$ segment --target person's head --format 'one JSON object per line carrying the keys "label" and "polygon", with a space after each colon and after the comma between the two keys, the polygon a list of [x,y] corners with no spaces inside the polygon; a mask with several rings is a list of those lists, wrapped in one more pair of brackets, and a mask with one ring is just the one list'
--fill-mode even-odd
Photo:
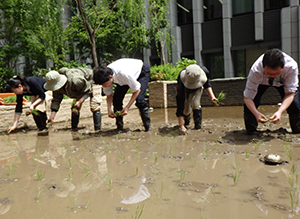
{"label": "person's head", "polygon": [[181,72],[180,76],[181,80],[186,88],[191,89],[196,89],[201,87],[206,83],[207,79],[205,72],[203,71],[199,65],[193,64],[188,66],[187,65],[186,69]]}
{"label": "person's head", "polygon": [[113,81],[113,70],[108,67],[103,66],[99,66],[93,70],[93,79],[95,83],[103,86],[104,87],[110,87]]}
{"label": "person's head", "polygon": [[271,49],[265,52],[262,62],[264,70],[264,73],[269,77],[274,78],[280,76],[284,67],[285,63],[283,53],[278,49]]}
{"label": "person's head", "polygon": [[64,75],[60,74],[56,71],[51,71],[47,73],[45,77],[46,79],[46,83],[44,85],[44,89],[51,91],[55,91],[60,89],[61,88],[65,85],[67,81],[67,77]]}
{"label": "person's head", "polygon": [[6,88],[6,89],[8,92],[12,92],[18,95],[24,94],[23,93],[24,89],[26,89],[26,85],[27,85],[26,81],[26,77],[19,75],[17,76],[15,76],[7,81]]}

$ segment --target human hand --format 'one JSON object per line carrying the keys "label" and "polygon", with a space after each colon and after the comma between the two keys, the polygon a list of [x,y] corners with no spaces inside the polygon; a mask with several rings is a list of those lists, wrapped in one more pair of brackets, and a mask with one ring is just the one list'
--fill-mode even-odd
{"label": "human hand", "polygon": [[114,118],[118,116],[110,109],[108,109],[108,115],[110,118]]}
{"label": "human hand", "polygon": [[30,105],[29,110],[31,111],[35,109],[36,108],[32,105]]}
{"label": "human hand", "polygon": [[128,108],[126,107],[124,107],[121,112],[121,116],[124,116],[128,114]]}
{"label": "human hand", "polygon": [[261,113],[259,113],[255,116],[257,121],[257,122],[261,123],[265,123],[269,121],[269,120],[266,116]]}
{"label": "human hand", "polygon": [[12,131],[16,129],[16,126],[14,124],[13,126],[9,128],[7,132],[8,134],[12,132]]}
{"label": "human hand", "polygon": [[211,98],[211,102],[216,106],[220,106],[219,102],[218,102],[217,98],[213,98],[212,100]]}
{"label": "human hand", "polygon": [[273,121],[271,122],[275,124],[278,123],[280,121],[281,117],[281,113],[277,112],[276,111],[273,115],[273,117],[272,115],[269,119]]}

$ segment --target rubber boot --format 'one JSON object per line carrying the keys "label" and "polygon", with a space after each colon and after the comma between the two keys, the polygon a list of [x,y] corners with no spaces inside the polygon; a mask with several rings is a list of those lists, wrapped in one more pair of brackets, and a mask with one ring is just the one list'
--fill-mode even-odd
{"label": "rubber boot", "polygon": [[101,114],[100,110],[98,111],[93,112],[93,116],[94,128],[95,131],[99,131],[101,128]]}
{"label": "rubber boot", "polygon": [[141,118],[146,132],[150,131],[150,125],[151,121],[149,112],[149,108],[147,107],[146,107],[142,109],[139,109],[140,111]]}
{"label": "rubber boot", "polygon": [[190,123],[190,114],[186,116],[184,114],[184,126],[188,126]]}
{"label": "rubber boot", "polygon": [[[123,130],[123,117],[122,116],[118,116],[116,117],[116,121],[117,129],[118,131]],[[120,111],[123,109],[120,107],[115,107],[114,109],[114,113],[118,112],[116,111]]]}
{"label": "rubber boot", "polygon": [[245,114],[244,112],[244,120],[245,126],[247,133],[247,134],[251,135],[255,134],[257,129],[258,123],[254,115],[252,114]]}
{"label": "rubber boot", "polygon": [[34,120],[40,132],[41,131],[47,129],[46,125],[47,117],[46,113],[44,113],[40,111],[38,111],[38,115],[34,115],[33,113],[33,116]]}
{"label": "rubber boot", "polygon": [[193,117],[195,126],[194,129],[201,129],[202,119],[202,109],[200,108],[198,109],[193,109]]}
{"label": "rubber boot", "polygon": [[71,125],[72,129],[77,129],[78,127],[79,120],[80,114],[78,110],[73,110],[72,108],[71,121]]}
{"label": "rubber boot", "polygon": [[298,115],[289,115],[289,120],[292,131],[292,132],[296,134],[296,133],[300,133],[300,116]]}

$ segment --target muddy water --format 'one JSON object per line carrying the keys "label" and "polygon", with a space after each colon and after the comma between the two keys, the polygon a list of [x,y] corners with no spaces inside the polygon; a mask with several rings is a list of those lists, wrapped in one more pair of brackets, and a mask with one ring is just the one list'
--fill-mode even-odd
{"label": "muddy water", "polygon": [[[156,109],[151,113],[152,129],[150,133],[144,133],[137,110],[132,110],[125,120],[125,131],[121,133],[114,131],[114,120],[104,117],[102,131],[98,134],[93,133],[92,119],[81,120],[79,131],[71,132],[69,123],[54,124],[47,135],[38,133],[34,130],[21,130],[10,135],[0,135],[0,168],[0,218],[152,218],[205,218],[210,219],[228,218],[232,219],[273,218],[298,218],[299,206],[297,202],[299,195],[299,184],[296,180],[300,162],[300,135],[291,135],[288,120],[288,115],[284,114],[281,122],[277,125],[270,124],[260,125],[258,134],[251,136],[246,135],[244,129],[242,107],[203,107],[203,126],[201,130],[194,130],[190,127],[188,135],[179,137],[175,109]],[[278,153],[288,164],[276,166],[269,166],[258,160],[268,153]],[[260,108],[268,117],[276,110],[277,106],[264,106]]]}

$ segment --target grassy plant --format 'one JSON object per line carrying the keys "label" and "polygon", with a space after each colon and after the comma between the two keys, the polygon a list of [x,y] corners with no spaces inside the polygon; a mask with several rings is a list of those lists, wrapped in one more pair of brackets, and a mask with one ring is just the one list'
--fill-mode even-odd
{"label": "grassy plant", "polygon": [[193,156],[192,155],[191,160],[192,166],[195,167],[196,166],[196,162],[197,162],[195,157]]}
{"label": "grassy plant", "polygon": [[77,198],[76,196],[73,202],[69,196],[69,200],[71,201],[73,208],[72,206],[74,213],[76,213],[77,207]]}
{"label": "grassy plant", "polygon": [[134,218],[135,219],[139,219],[141,216],[144,210],[145,204],[144,203],[142,204],[141,205],[136,207],[135,215],[133,216],[132,214],[131,217],[133,219]]}
{"label": "grassy plant", "polygon": [[125,156],[124,152],[120,151],[119,153],[119,157],[121,161],[124,161]]}
{"label": "grassy plant", "polygon": [[85,179],[90,173],[91,169],[89,166],[88,166],[82,166],[81,169],[83,169],[86,173]]}
{"label": "grassy plant", "polygon": [[172,150],[170,145],[169,150],[169,155],[171,155]]}
{"label": "grassy plant", "polygon": [[262,142],[263,141],[259,141],[254,147],[254,149],[256,152],[259,148]]}
{"label": "grassy plant", "polygon": [[207,148],[209,147],[205,147],[204,151],[205,149],[205,154],[207,158],[209,155],[209,151],[211,151]]}
{"label": "grassy plant", "polygon": [[44,179],[45,173],[44,174],[40,171],[37,170],[36,173],[36,175],[38,179],[38,181],[40,181]]}
{"label": "grassy plant", "polygon": [[68,179],[70,182],[73,178],[73,175],[74,173],[69,171],[68,174]]}
{"label": "grassy plant", "polygon": [[155,193],[158,198],[162,198],[162,194],[163,192],[164,186],[163,182],[161,182],[160,193],[160,197],[158,194],[157,190],[152,186],[153,189]]}
{"label": "grassy plant", "polygon": [[121,110],[119,110],[115,112],[116,116],[121,116],[122,113]]}
{"label": "grassy plant", "polygon": [[139,168],[140,167],[136,166],[136,175],[138,175]]}
{"label": "grassy plant", "polygon": [[72,164],[71,157],[68,158],[68,163],[69,169],[72,169]]}
{"label": "grassy plant", "polygon": [[31,114],[38,116],[39,114],[38,110],[36,109],[35,109],[31,111]]}
{"label": "grassy plant", "polygon": [[39,186],[38,191],[37,198],[36,199],[38,203],[39,201],[40,195],[42,191],[42,190]]}
{"label": "grassy plant", "polygon": [[285,152],[291,162],[292,159],[292,153],[291,146],[288,144],[284,144],[285,150]]}
{"label": "grassy plant", "polygon": [[285,193],[288,195],[290,202],[292,213],[295,214],[295,206],[297,206],[299,202],[299,197],[300,193],[298,189],[298,178],[299,172],[297,172],[297,167],[296,169],[295,165],[294,163],[291,167],[289,176],[288,177],[288,182],[290,186],[290,189],[288,193]]}
{"label": "grassy plant", "polygon": [[226,98],[226,93],[225,93],[222,91],[221,91],[218,96],[217,98],[217,102],[219,105],[223,105],[225,104],[220,101],[227,99]]}
{"label": "grassy plant", "polygon": [[214,197],[217,203],[219,204],[219,202],[216,198],[215,194],[211,188],[210,190]]}
{"label": "grassy plant", "polygon": [[90,202],[89,200],[84,206],[83,209],[86,209],[88,206]]}
{"label": "grassy plant", "polygon": [[237,183],[239,179],[240,175],[242,172],[242,171],[239,166],[238,163],[234,163],[236,164],[231,163],[230,166],[232,167],[233,171],[233,177],[234,185],[237,185]]}
{"label": "grassy plant", "polygon": [[153,152],[154,163],[157,163],[158,155],[157,157],[157,152]]}
{"label": "grassy plant", "polygon": [[245,154],[246,159],[250,158],[249,157],[249,149],[246,149]]}
{"label": "grassy plant", "polygon": [[177,172],[178,172],[179,178],[182,180],[184,180],[186,172],[183,170],[182,170],[179,168]]}
{"label": "grassy plant", "polygon": [[136,146],[137,151],[140,151],[140,147],[138,143]]}
{"label": "grassy plant", "polygon": [[111,192],[113,189],[113,183],[111,179],[109,179],[108,182],[109,188]]}

